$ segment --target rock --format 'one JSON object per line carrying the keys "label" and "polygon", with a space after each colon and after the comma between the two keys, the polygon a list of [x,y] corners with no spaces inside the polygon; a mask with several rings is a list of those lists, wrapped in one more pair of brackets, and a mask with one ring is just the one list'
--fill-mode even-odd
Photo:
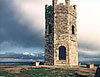
{"label": "rock", "polygon": [[87,64],[87,68],[94,68],[94,64]]}
{"label": "rock", "polygon": [[100,67],[98,67],[96,71],[96,72],[95,76],[98,77],[100,77]]}

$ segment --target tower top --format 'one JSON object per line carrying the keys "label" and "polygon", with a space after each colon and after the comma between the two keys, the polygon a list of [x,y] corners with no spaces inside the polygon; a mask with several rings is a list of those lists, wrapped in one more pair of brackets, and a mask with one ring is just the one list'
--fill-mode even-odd
{"label": "tower top", "polygon": [[53,0],[53,6],[58,5],[61,3],[62,3],[69,6],[70,4],[70,0]]}

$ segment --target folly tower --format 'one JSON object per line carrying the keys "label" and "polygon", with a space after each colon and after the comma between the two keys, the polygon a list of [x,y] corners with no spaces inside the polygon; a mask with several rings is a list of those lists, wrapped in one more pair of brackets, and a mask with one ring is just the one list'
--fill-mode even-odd
{"label": "folly tower", "polygon": [[45,7],[45,22],[46,20],[45,25],[46,23],[45,30],[45,64],[48,65],[62,65],[71,66],[78,65],[78,56],[77,39],[77,33],[76,20],[77,16],[76,9],[76,5],[70,5],[70,0],[65,0],[65,2],[63,3],[58,3],[62,0],[53,0],[53,4],[49,6],[47,4]]}

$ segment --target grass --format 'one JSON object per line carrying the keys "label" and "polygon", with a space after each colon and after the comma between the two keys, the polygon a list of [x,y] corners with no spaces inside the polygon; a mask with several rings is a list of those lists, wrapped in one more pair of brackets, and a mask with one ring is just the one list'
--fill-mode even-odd
{"label": "grass", "polygon": [[42,67],[38,67],[40,68],[29,68],[29,70],[21,69],[20,73],[12,73],[2,70],[0,70],[0,76],[14,77],[79,77],[75,75],[75,70],[68,70],[57,68],[53,69]]}
{"label": "grass", "polygon": [[[4,70],[0,70],[0,76],[13,77],[79,77],[81,76],[77,76],[79,75],[75,72],[79,70],[78,69],[74,70],[76,69],[68,69],[56,68],[52,68],[42,67],[38,67],[32,68],[34,67],[29,67],[28,69],[22,68],[20,71],[20,73],[11,73],[15,70],[11,70],[8,72]],[[84,73],[88,73],[88,74],[91,72],[85,71],[80,71],[78,72]],[[91,71],[92,74],[95,72]],[[10,68],[14,68],[12,67],[7,67]],[[90,76],[85,76],[88,77],[92,77]]]}
{"label": "grass", "polygon": [[3,66],[5,67],[0,67],[3,68],[15,68],[15,66]]}

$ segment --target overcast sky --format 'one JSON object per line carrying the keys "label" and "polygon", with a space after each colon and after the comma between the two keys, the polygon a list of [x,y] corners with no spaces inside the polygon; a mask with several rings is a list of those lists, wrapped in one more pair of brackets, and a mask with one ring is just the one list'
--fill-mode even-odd
{"label": "overcast sky", "polygon": [[[44,41],[45,21],[45,4],[51,4],[52,0],[0,0],[0,53],[10,52],[14,52],[19,53],[28,52],[35,53],[44,52]],[[100,0],[71,0],[71,4],[76,4],[77,6],[77,14],[78,18],[77,19],[78,37],[78,45],[79,43],[78,49],[79,53],[91,55],[99,55],[100,53],[100,8]]]}

